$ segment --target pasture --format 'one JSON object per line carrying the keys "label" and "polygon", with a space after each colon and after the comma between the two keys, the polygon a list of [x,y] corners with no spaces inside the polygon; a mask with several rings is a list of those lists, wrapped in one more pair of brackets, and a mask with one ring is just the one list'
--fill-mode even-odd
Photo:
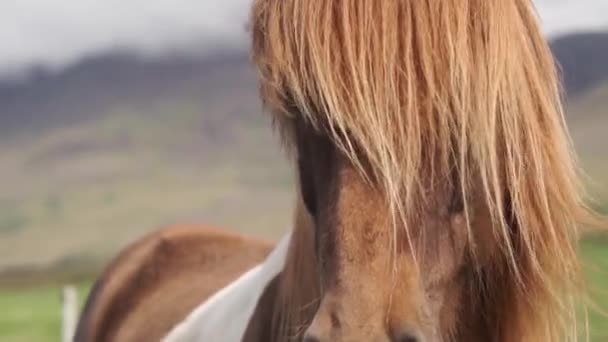
{"label": "pasture", "polygon": [[[0,332],[0,341],[13,342],[59,342],[61,338],[61,301],[60,286],[50,286],[34,287],[23,289],[8,289],[0,290]],[[78,285],[79,303],[83,302],[90,287],[90,283],[86,282]]]}
{"label": "pasture", "polygon": [[[50,285],[39,287],[30,287],[23,289],[0,289],[0,341],[21,342],[58,342],[60,338],[60,314],[61,306],[60,287],[55,285]],[[581,255],[584,260],[590,294],[593,300],[602,311],[608,311],[608,237],[601,236],[587,239],[581,245]],[[589,317],[591,342],[602,342],[608,340],[608,316],[603,316],[599,312],[591,310]],[[90,282],[83,282],[78,285],[81,305],[90,287]]]}

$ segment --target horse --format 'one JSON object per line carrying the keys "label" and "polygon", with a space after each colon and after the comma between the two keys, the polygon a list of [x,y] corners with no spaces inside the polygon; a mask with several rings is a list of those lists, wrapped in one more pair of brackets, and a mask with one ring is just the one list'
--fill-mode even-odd
{"label": "horse", "polygon": [[231,233],[204,225],[188,224],[179,224],[166,227],[145,236],[125,247],[122,251],[106,268],[92,288],[80,318],[74,338],[75,342],[104,341],[158,341],[202,302],[233,281],[250,268],[263,261],[272,250],[272,243]]}
{"label": "horse", "polygon": [[[264,289],[248,298],[254,305],[250,314],[237,316],[247,320],[242,333],[226,341],[393,341],[402,342],[499,341],[576,341],[576,309],[582,286],[576,243],[580,225],[597,223],[597,214],[588,207],[579,169],[565,124],[558,71],[530,0],[384,0],[254,0],[251,11],[252,59],[260,80],[261,96],[296,170],[298,200],[295,223],[286,249],[279,244],[283,262],[262,261],[275,275],[252,285],[247,272],[216,296],[200,296],[203,304],[168,333],[166,341],[204,341],[188,331],[214,331],[208,319],[217,310],[238,315],[239,309],[229,298],[240,297],[254,285]],[[210,279],[217,275],[213,272],[199,279]]]}

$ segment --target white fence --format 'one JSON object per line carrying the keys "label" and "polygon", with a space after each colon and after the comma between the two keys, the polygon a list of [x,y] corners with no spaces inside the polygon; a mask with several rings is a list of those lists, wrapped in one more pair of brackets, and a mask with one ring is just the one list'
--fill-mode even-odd
{"label": "white fence", "polygon": [[76,288],[73,285],[63,286],[62,293],[62,342],[72,342],[74,336],[78,318],[78,293]]}

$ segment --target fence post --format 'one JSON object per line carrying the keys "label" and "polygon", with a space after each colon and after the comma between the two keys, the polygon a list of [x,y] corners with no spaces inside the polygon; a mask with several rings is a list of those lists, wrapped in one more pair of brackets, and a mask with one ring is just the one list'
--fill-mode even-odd
{"label": "fence post", "polygon": [[78,304],[77,291],[75,287],[71,285],[63,286],[62,293],[62,342],[72,342],[75,332],[78,316]]}

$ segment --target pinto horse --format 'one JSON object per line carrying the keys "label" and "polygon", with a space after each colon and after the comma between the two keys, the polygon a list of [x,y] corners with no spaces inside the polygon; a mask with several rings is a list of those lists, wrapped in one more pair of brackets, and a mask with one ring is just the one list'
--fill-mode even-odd
{"label": "pinto horse", "polygon": [[78,342],[93,341],[158,341],[202,302],[240,276],[244,272],[263,261],[273,247],[270,243],[227,233],[199,225],[175,225],[150,234],[130,245],[107,267],[95,284],[87,301],[79,322],[74,340]]}
{"label": "pinto horse", "polygon": [[[557,70],[530,0],[254,0],[251,18],[253,61],[259,72],[262,97],[293,160],[298,175],[299,213],[287,248],[278,247],[283,262],[264,261],[271,273],[246,274],[215,297],[199,294],[204,304],[167,335],[166,341],[441,341],[576,341],[576,307],[579,289],[579,265],[576,253],[577,226],[595,220],[595,214],[585,206],[585,196],[564,121]],[[195,330],[214,332],[209,319],[217,309],[226,318],[218,331],[227,327],[226,310],[237,315],[241,308],[228,299],[245,296],[253,276],[264,288],[249,297],[243,332],[227,339],[199,338]],[[215,280],[215,270],[191,279],[201,282]],[[240,259],[245,251],[233,251],[232,258]],[[223,282],[214,282],[214,290]]]}

